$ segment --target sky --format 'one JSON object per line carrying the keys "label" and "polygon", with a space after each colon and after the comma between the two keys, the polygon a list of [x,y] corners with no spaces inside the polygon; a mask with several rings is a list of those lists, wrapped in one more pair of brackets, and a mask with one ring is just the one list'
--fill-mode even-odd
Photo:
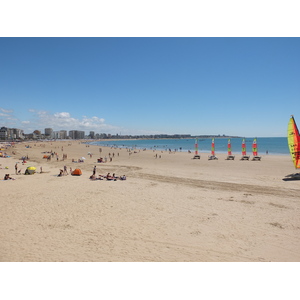
{"label": "sky", "polygon": [[300,122],[300,38],[202,37],[118,37],[84,37],[80,38],[0,37],[0,126],[4,126],[23,129],[27,133],[51,127],[55,130],[83,130],[88,134],[90,130],[99,133],[105,133],[126,135],[159,134],[190,134],[194,135],[219,134],[246,136],[286,136],[287,124],[291,114]]}

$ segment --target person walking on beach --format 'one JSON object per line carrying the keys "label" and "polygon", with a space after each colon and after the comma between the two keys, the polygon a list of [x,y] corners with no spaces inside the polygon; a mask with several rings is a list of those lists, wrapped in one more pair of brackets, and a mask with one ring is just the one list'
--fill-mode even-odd
{"label": "person walking on beach", "polygon": [[15,167],[15,172],[17,176],[18,173],[18,166],[16,162]]}
{"label": "person walking on beach", "polygon": [[93,171],[93,175],[97,174],[96,173],[96,166],[94,166]]}

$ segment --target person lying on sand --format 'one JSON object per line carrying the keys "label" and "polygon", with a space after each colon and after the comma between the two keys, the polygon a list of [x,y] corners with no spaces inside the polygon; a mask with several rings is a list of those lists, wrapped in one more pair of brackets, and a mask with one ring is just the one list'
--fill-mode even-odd
{"label": "person lying on sand", "polygon": [[113,181],[111,180],[116,181],[116,177],[115,179],[114,177],[110,175],[110,174],[109,172],[106,176],[106,179],[110,181]]}
{"label": "person lying on sand", "polygon": [[89,178],[91,180],[104,180],[102,179],[106,177],[102,175],[99,175],[97,179],[96,175],[92,174]]}

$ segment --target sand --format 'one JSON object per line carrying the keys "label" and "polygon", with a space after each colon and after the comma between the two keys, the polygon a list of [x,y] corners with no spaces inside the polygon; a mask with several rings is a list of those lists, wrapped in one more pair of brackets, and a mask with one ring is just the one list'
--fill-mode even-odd
{"label": "sand", "polygon": [[[172,153],[148,150],[130,154],[126,149],[114,149],[103,147],[100,155],[99,146],[88,146],[75,140],[69,141],[21,143],[5,151],[12,157],[0,159],[0,179],[7,173],[17,180],[0,181],[1,190],[0,213],[0,262],[125,262],[229,262],[300,261],[300,181],[283,181],[284,176],[295,172],[290,156],[263,155],[261,161],[240,161],[241,154],[232,161],[225,160],[226,154],[216,154],[220,159],[213,161],[208,160],[208,153],[200,153],[201,160],[192,160],[193,155],[186,152]],[[96,175],[110,173],[128,176],[126,181],[88,180],[96,164],[97,168]],[[82,176],[56,176],[65,165],[73,170],[78,166],[82,171]],[[58,152],[59,160],[54,157],[50,162],[43,158],[44,152],[52,151]],[[39,173],[42,166],[43,172],[32,175],[23,175],[27,166],[35,166]],[[15,175],[15,163],[22,169],[22,175]],[[99,156],[107,158],[107,163],[96,163]],[[76,159],[86,157],[84,163],[74,163],[71,159]],[[23,166],[20,157],[28,155],[29,159]],[[67,154],[67,159],[62,160],[63,154]],[[111,162],[109,153],[114,154]]]}

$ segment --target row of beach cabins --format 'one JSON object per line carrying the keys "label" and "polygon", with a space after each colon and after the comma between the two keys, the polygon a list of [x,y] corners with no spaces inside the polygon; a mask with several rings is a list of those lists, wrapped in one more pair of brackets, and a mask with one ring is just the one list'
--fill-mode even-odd
{"label": "row of beach cabins", "polygon": [[[260,161],[262,156],[258,156],[257,144],[257,140],[256,137],[253,141],[252,146],[252,152],[253,156],[252,160],[256,161]],[[242,156],[240,160],[250,160],[250,156],[248,154],[247,156],[246,147],[246,143],[244,138],[242,141]],[[213,137],[212,141],[211,150],[211,155],[208,156],[208,160],[218,160],[217,156],[215,154],[215,142]],[[232,155],[231,145],[231,141],[232,140],[228,139],[228,155],[226,159],[227,160],[232,160],[236,159],[234,155]],[[200,155],[198,153],[198,139],[196,139],[195,142],[195,154],[193,158],[194,159],[200,159]]]}

